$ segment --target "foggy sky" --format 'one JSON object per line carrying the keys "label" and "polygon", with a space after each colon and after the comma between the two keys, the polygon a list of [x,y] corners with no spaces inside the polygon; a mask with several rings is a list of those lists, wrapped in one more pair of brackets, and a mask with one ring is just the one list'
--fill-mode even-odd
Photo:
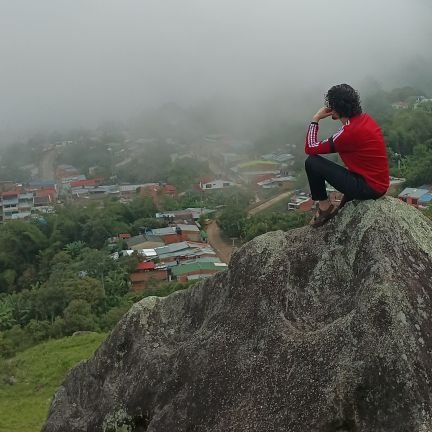
{"label": "foggy sky", "polygon": [[69,127],[92,125],[106,119],[125,119],[146,108],[169,102],[191,104],[216,96],[253,100],[279,93],[297,95],[307,89],[315,89],[320,92],[337,82],[348,82],[356,85],[367,75],[384,81],[393,79],[394,72],[412,58],[430,58],[432,37],[432,5],[429,0],[327,0],[36,0],[0,0],[0,128]]}

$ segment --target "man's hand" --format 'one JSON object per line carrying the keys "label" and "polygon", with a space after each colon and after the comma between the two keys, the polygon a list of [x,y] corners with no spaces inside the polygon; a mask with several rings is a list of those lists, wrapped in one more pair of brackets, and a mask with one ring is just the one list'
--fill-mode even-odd
{"label": "man's hand", "polygon": [[315,122],[319,122],[320,120],[333,115],[333,110],[330,108],[326,107],[322,107],[313,117],[313,121]]}

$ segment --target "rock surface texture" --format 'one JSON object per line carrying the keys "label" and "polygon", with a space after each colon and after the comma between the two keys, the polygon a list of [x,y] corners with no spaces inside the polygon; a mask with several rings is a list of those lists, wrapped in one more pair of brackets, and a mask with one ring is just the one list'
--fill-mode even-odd
{"label": "rock surface texture", "polygon": [[376,201],[349,203],[334,220],[317,230],[307,227],[289,232],[273,232],[254,239],[235,253],[228,270],[186,291],[176,293],[166,298],[147,298],[133,306],[92,359],[79,365],[70,372],[54,397],[44,432],[144,431],[149,432],[337,432],[429,432],[432,428],[432,224],[416,210],[390,197]]}

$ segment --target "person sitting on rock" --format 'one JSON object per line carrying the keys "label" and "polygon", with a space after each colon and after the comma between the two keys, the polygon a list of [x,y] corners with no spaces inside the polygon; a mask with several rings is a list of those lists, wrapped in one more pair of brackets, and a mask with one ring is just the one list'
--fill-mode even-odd
{"label": "person sitting on rock", "polygon": [[[338,209],[329,201],[326,189],[326,181],[336,189],[344,194],[340,208],[347,202],[354,199],[363,200],[379,198],[385,194],[389,186],[389,172],[386,148],[382,132],[375,120],[367,114],[362,112],[359,95],[357,91],[347,84],[332,86],[325,97],[326,105],[314,115],[308,129],[305,145],[305,153],[309,155],[305,162],[305,168],[313,200],[318,201],[316,214],[309,224],[314,227],[320,227],[335,215]],[[319,121],[330,116],[335,120],[340,120],[343,126],[339,131],[329,138],[323,141],[318,140]],[[346,168],[318,155],[330,153],[339,153],[340,157],[346,166]]]}

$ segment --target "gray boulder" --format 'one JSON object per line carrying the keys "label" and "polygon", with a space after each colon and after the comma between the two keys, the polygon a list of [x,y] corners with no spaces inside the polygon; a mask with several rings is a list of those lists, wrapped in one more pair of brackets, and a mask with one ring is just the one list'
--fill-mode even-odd
{"label": "gray boulder", "polygon": [[54,396],[44,432],[144,431],[149,432],[334,432],[426,432],[432,429],[432,224],[418,211],[394,199],[386,198],[376,201],[349,203],[334,220],[317,230],[307,227],[287,232],[273,232],[254,239],[235,253],[228,270],[186,291],[176,293],[166,298],[148,298],[134,305],[91,359],[72,370]]}

